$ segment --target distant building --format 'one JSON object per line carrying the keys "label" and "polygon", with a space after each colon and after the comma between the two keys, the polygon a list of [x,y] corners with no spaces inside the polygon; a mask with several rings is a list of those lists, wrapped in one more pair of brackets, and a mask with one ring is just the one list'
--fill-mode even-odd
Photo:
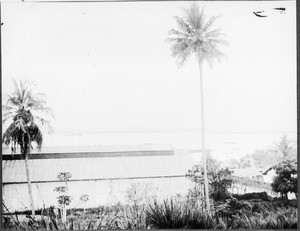
{"label": "distant building", "polygon": [[272,183],[275,176],[276,176],[276,172],[274,168],[272,167],[268,168],[263,171],[263,178],[265,182]]}
{"label": "distant building", "polygon": [[[186,172],[195,164],[193,157],[187,152],[179,151],[174,151],[172,147],[165,145],[143,145],[139,146],[105,146],[68,148],[64,147],[60,147],[44,148],[41,153],[33,153],[29,161],[33,195],[36,209],[53,205],[56,206],[58,193],[54,191],[55,187],[65,185],[57,179],[57,175],[61,172],[69,172],[73,175],[68,183],[69,193],[73,199],[70,207],[95,207],[106,204],[112,201],[119,201],[124,202],[126,199],[126,192],[130,187],[132,183],[142,183],[148,185],[151,192],[158,197],[164,197],[177,194],[185,194],[192,185],[191,181],[185,177]],[[23,210],[30,209],[27,183],[26,179],[25,164],[19,154],[11,155],[9,150],[4,150],[3,161],[2,165],[3,169],[3,182],[2,186],[4,203],[10,211]],[[84,194],[89,194],[89,200],[85,203],[80,203],[80,197]]]}
{"label": "distant building", "polygon": [[264,170],[262,169],[257,168],[253,167],[248,167],[250,168],[238,169],[231,169],[233,178],[233,185],[230,190],[231,190],[231,193],[236,194],[242,194],[256,192],[266,192],[269,196],[276,197],[279,195],[273,191],[270,182],[265,181],[264,175],[263,174]]}
{"label": "distant building", "polygon": [[232,175],[245,178],[261,181],[264,181],[263,177],[263,173],[264,169],[257,168],[253,167],[249,167],[247,168],[235,169],[231,169],[232,171]]}

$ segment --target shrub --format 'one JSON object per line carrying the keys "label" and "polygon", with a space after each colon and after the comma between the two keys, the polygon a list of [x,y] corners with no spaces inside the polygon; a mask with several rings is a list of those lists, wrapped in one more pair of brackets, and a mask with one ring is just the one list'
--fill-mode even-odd
{"label": "shrub", "polygon": [[235,194],[232,196],[239,200],[245,200],[260,199],[264,201],[271,201],[271,199],[266,192],[253,192],[253,193],[239,194]]}
{"label": "shrub", "polygon": [[215,220],[211,217],[205,214],[200,212],[199,209],[191,208],[188,205],[188,204],[171,199],[169,200],[164,200],[162,204],[158,204],[158,203],[155,199],[152,206],[151,204],[147,212],[147,221],[150,226],[154,228],[165,229],[179,229],[184,228],[189,229],[187,228],[200,229],[213,229],[216,225]]}

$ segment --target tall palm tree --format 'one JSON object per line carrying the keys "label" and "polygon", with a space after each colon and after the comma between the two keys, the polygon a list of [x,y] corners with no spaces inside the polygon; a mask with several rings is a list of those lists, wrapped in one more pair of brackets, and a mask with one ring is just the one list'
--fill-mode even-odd
{"label": "tall palm tree", "polygon": [[47,114],[53,117],[52,111],[49,107],[45,107],[44,95],[40,93],[36,94],[33,93],[31,88],[32,84],[26,81],[20,81],[17,83],[14,79],[14,91],[9,95],[7,97],[6,105],[2,105],[3,112],[2,113],[2,125],[10,121],[10,124],[4,133],[1,142],[8,146],[11,145],[12,154],[16,152],[16,148],[20,147],[20,152],[25,162],[26,175],[28,184],[28,190],[33,217],[35,214],[34,204],[31,186],[30,173],[28,162],[32,147],[33,149],[32,142],[37,143],[37,149],[41,149],[43,138],[41,128],[46,126],[49,132],[51,130],[50,121],[44,118],[43,115]]}
{"label": "tall palm tree", "polygon": [[218,29],[211,30],[213,24],[218,17],[214,16],[205,21],[204,12],[204,8],[200,12],[198,5],[196,3],[192,3],[189,8],[185,12],[186,14],[183,18],[175,17],[177,23],[178,29],[171,29],[169,32],[169,37],[167,41],[171,43],[171,55],[177,58],[177,63],[179,66],[183,65],[188,58],[193,54],[195,54],[197,59],[200,73],[201,111],[202,118],[201,120],[202,128],[202,152],[203,160],[204,178],[205,192],[207,211],[210,212],[209,193],[206,162],[207,157],[205,149],[204,105],[203,88],[203,77],[202,70],[203,62],[206,60],[211,67],[216,60],[219,61],[224,54],[219,50],[219,45],[228,45],[228,42],[221,38],[225,35]]}

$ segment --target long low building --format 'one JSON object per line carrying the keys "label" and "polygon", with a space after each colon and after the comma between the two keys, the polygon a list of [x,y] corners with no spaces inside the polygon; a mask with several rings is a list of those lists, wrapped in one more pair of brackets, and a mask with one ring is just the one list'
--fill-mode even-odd
{"label": "long low building", "polygon": [[[35,152],[31,156],[29,161],[30,175],[32,186],[34,200],[36,209],[53,205],[57,207],[57,198],[59,194],[54,190],[56,187],[65,185],[57,177],[60,172],[68,172],[72,175],[68,182],[69,195],[73,198],[69,208],[76,207],[95,207],[115,201],[125,202],[127,198],[127,190],[134,184],[146,185],[148,191],[159,197],[164,197],[176,194],[185,194],[193,184],[184,176],[187,172],[195,163],[195,161],[189,152],[179,151],[174,151],[172,147],[165,145],[142,145],[140,146],[108,146],[86,147],[75,147],[71,148],[59,147],[44,148],[40,153]],[[3,161],[3,199],[6,206],[10,211],[20,211],[30,209],[25,167],[25,163],[19,154],[12,155],[9,150],[4,150]],[[89,195],[89,200],[84,203],[80,201],[80,197],[85,194]]]}
{"label": "long low building", "polygon": [[[127,191],[137,185],[149,195],[160,199],[179,194],[186,194],[190,188],[195,186],[188,178],[184,177],[190,168],[201,160],[201,153],[192,151],[182,150],[174,150],[171,146],[165,145],[136,145],[134,146],[100,146],[78,147],[45,147],[39,152],[33,152],[29,160],[30,175],[35,206],[36,209],[53,206],[58,206],[57,198],[60,194],[53,189],[66,184],[58,179],[58,174],[64,172],[68,172],[72,175],[67,184],[69,189],[68,194],[73,198],[69,208],[80,207],[96,207],[100,205],[105,205],[117,202],[127,202]],[[26,179],[25,162],[18,153],[12,155],[10,150],[4,148],[2,165],[3,175],[2,183],[3,201],[9,211],[22,211],[30,209],[27,180]],[[277,196],[273,193],[269,183],[259,181],[239,176],[235,171],[233,177],[234,183],[232,187],[229,191],[236,194],[242,194],[252,192],[260,192],[265,191],[271,196]],[[79,199],[84,194],[88,195],[89,200],[84,202]]]}

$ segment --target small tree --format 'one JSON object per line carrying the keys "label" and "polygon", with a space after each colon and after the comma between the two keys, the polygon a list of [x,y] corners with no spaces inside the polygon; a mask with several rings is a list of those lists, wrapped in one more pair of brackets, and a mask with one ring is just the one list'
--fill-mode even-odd
{"label": "small tree", "polygon": [[62,172],[58,174],[57,178],[61,181],[65,183],[65,186],[59,186],[54,189],[54,191],[58,192],[60,194],[57,198],[58,202],[58,204],[62,209],[62,220],[65,225],[66,221],[66,207],[71,203],[72,197],[67,194],[68,192],[68,187],[67,182],[71,177],[71,173],[67,172]]}
{"label": "small tree", "polygon": [[226,169],[222,169],[217,172],[212,174],[211,186],[211,197],[216,201],[224,201],[230,197],[228,190],[232,185],[233,179],[232,181],[231,174],[232,173],[227,167]]}
{"label": "small tree", "polygon": [[130,213],[128,213],[129,218],[130,222],[129,226],[133,229],[146,229],[146,213],[148,206],[150,202],[150,196],[152,192],[152,188],[149,184],[145,183],[132,183],[130,187],[131,188],[128,188],[126,192],[127,196],[127,201],[129,206],[128,209],[130,209]]}
{"label": "small tree", "polygon": [[[208,155],[207,161],[207,165],[209,185],[209,191],[211,196],[216,200],[222,200],[227,198],[229,194],[227,190],[231,185],[232,184],[231,173],[228,169],[221,169],[220,171],[220,163],[210,155]],[[197,190],[199,194],[198,196],[202,197],[203,195],[203,191],[204,181],[203,177],[204,175],[204,171],[202,165],[196,165],[191,168],[186,175],[189,179],[197,184],[198,188],[196,186],[196,192]],[[195,192],[190,192],[191,195],[197,193]]]}
{"label": "small tree", "polygon": [[52,108],[46,107],[45,95],[41,93],[33,93],[33,83],[26,81],[18,81],[14,80],[14,90],[11,94],[7,95],[7,100],[5,105],[2,104],[2,126],[6,123],[10,124],[3,134],[2,137],[2,143],[8,146],[11,145],[12,154],[16,153],[17,148],[20,148],[21,156],[25,162],[25,167],[28,186],[28,191],[32,213],[33,217],[35,214],[35,210],[30,176],[29,159],[33,148],[32,144],[35,143],[38,150],[40,150],[43,142],[42,127],[47,128],[50,133],[52,130],[49,120],[45,119],[49,116],[53,118]]}
{"label": "small tree", "polygon": [[296,158],[296,149],[294,145],[293,144],[292,140],[288,139],[287,135],[283,135],[278,143],[275,144],[275,147],[276,151],[282,154],[283,158]]}
{"label": "small tree", "polygon": [[273,167],[273,169],[275,169],[277,176],[275,176],[272,183],[271,184],[273,191],[281,193],[282,199],[287,200],[288,198],[287,194],[290,192],[291,193],[295,193],[295,194],[297,198],[297,164],[296,160],[284,160],[279,164]]}
{"label": "small tree", "polygon": [[[80,200],[81,202],[86,203],[89,199],[89,195],[87,194],[83,194],[82,196],[81,194]],[[83,213],[85,216],[85,206],[84,209],[84,213]]]}

